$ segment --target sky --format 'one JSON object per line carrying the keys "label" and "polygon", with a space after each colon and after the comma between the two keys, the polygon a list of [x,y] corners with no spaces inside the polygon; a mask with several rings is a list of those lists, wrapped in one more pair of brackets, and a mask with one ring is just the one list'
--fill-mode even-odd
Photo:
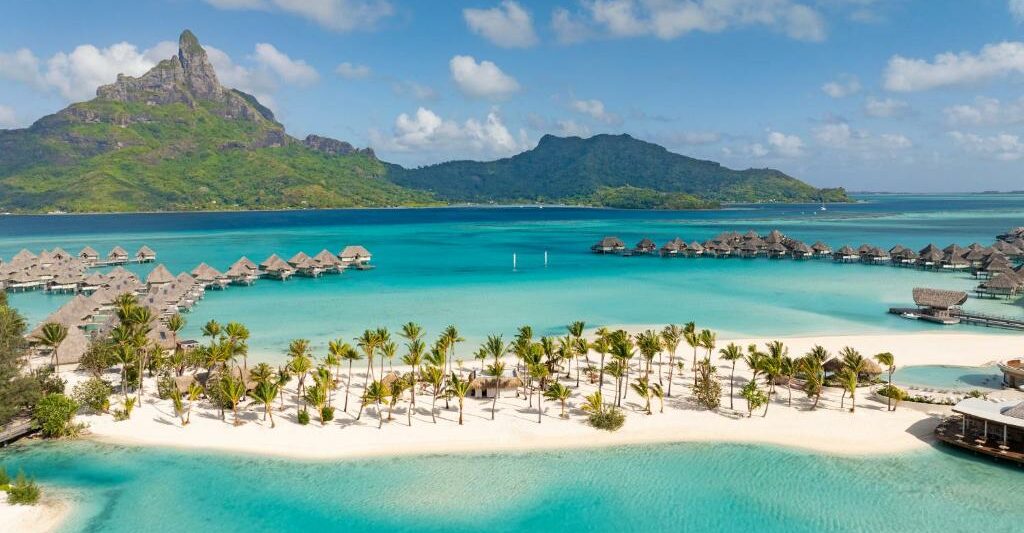
{"label": "sky", "polygon": [[0,128],[21,128],[74,102],[93,98],[97,86],[114,81],[119,73],[139,76],[159,60],[174,55],[179,32],[190,28],[205,46],[223,84],[257,95],[295,137],[315,133],[374,148],[382,160],[413,166],[455,159],[495,159],[533,148],[544,134],[588,136],[601,133],[626,133],[689,156],[714,160],[732,168],[777,168],[818,186],[844,186],[849,190],[940,192],[1024,189],[1024,0],[306,0],[227,0],[41,1],[0,0]]}

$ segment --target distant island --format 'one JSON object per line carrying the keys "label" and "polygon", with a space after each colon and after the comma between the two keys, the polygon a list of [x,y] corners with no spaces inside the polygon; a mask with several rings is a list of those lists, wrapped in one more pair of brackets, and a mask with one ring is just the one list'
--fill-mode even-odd
{"label": "distant island", "polygon": [[818,189],[780,171],[771,169],[732,170],[713,162],[690,158],[626,135],[598,135],[590,138],[543,136],[537,147],[512,157],[489,162],[455,161],[413,169],[380,161],[371,149],[359,149],[346,142],[311,134],[302,140],[289,136],[271,112],[252,95],[222,86],[198,39],[188,29],[180,35],[178,55],[162,61],[139,78],[121,75],[114,83],[99,87],[93,101],[76,103],[21,130],[0,130],[0,209],[12,212],[105,212],[327,208],[443,205],[453,203],[553,203],[636,209],[697,209],[718,207],[722,202],[850,202],[843,188]]}

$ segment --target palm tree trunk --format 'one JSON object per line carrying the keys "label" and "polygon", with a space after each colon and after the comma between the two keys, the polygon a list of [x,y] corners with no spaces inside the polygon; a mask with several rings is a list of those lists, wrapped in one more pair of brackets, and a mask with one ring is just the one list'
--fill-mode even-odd
{"label": "palm tree trunk", "polygon": [[349,361],[348,377],[346,385],[346,393],[344,405],[344,410],[347,414],[347,408],[349,399],[351,382],[352,376],[352,361],[350,358]]}
{"label": "palm tree trunk", "polygon": [[[730,378],[730,410],[734,409],[734,384],[735,366],[736,362],[735,359],[732,363],[732,366]],[[671,381],[670,384],[671,387]]]}
{"label": "palm tree trunk", "polygon": [[379,420],[378,429],[381,429],[383,422],[383,412],[379,401],[377,401],[376,404],[378,415]]}
{"label": "palm tree trunk", "polygon": [[601,353],[600,361],[599,378],[599,392],[603,394],[603,388],[604,368],[604,364],[605,354]]}
{"label": "palm tree trunk", "polygon": [[496,390],[495,395],[492,402],[492,416],[491,421],[495,420],[496,406],[497,399],[500,395],[500,375],[496,379]]}
{"label": "palm tree trunk", "polygon": [[463,425],[463,398],[459,397],[459,425]]}
{"label": "palm tree trunk", "polygon": [[566,416],[565,407],[565,401],[563,398],[561,401],[561,412],[560,416],[563,418],[567,417]]}
{"label": "palm tree trunk", "polygon": [[541,423],[542,413],[542,396],[541,387],[538,387],[538,423]]}
{"label": "palm tree trunk", "polygon": [[674,364],[675,352],[673,351],[670,355],[669,368],[668,385],[667,392],[667,396],[671,398],[672,392],[671,394],[673,378],[674,370]]}
{"label": "palm tree trunk", "polygon": [[578,388],[580,385],[580,363],[577,355],[576,381],[576,387]]}
{"label": "palm tree trunk", "polygon": [[272,408],[270,404],[268,403],[266,407],[266,412],[269,417],[271,424],[271,428],[275,428],[275,423],[272,414]]}
{"label": "palm tree trunk", "polygon": [[888,375],[888,389],[889,395],[887,395],[887,411],[893,411],[892,404],[892,399],[890,395],[892,394],[892,372],[891,366]]}
{"label": "palm tree trunk", "polygon": [[415,385],[410,391],[410,393],[412,398],[410,404],[407,408],[407,425],[411,428],[411,416],[415,405],[414,400],[415,402]]}

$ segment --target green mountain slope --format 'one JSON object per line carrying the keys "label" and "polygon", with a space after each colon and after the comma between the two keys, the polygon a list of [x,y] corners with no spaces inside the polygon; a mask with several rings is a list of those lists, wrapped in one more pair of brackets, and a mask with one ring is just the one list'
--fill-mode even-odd
{"label": "green mountain slope", "polygon": [[181,35],[179,55],[162,62],[140,78],[120,76],[116,83],[98,88],[95,100],[76,104],[40,120],[27,129],[0,131],[0,209],[11,211],[110,211],[382,206],[432,203],[430,194],[403,188],[382,178],[386,168],[370,150],[357,150],[346,143],[312,135],[302,141],[289,137],[270,111],[247,94],[220,86],[204,51],[188,30]]}
{"label": "green mountain slope", "polygon": [[648,204],[658,204],[660,199],[735,202],[780,202],[849,201],[843,189],[818,189],[776,170],[766,169],[731,170],[711,161],[699,160],[673,153],[658,145],[638,140],[626,135],[599,135],[586,139],[575,137],[561,138],[549,135],[541,139],[537,147],[512,157],[490,162],[456,161],[413,169],[389,166],[388,178],[400,185],[431,192],[444,200],[473,202],[490,201],[549,201],[606,204],[609,197],[626,197]]}

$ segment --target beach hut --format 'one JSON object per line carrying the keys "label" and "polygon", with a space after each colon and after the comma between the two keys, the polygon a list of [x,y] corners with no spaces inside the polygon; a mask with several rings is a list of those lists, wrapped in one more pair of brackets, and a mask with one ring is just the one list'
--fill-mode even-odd
{"label": "beach hut", "polygon": [[1009,388],[1024,391],[1024,359],[1019,358],[999,362],[997,364],[1003,376],[1002,384]]}
{"label": "beach hut", "polygon": [[992,278],[981,283],[975,291],[980,296],[990,296],[994,297],[1001,296],[1008,298],[1017,295],[1021,288],[1022,283],[1012,271],[995,274]]}
{"label": "beach hut", "polygon": [[319,277],[323,270],[319,264],[307,255],[303,254],[305,257],[299,259],[293,263],[289,260],[289,265],[293,267],[298,274],[308,277]]}
{"label": "beach hut", "polygon": [[297,267],[298,264],[306,261],[312,258],[309,255],[301,251],[291,257],[287,262],[287,263],[293,267]]}
{"label": "beach hut", "polygon": [[811,247],[814,253],[814,256],[819,258],[828,256],[832,254],[832,250],[831,247],[819,240],[814,243]]}
{"label": "beach hut", "polygon": [[919,267],[928,269],[939,268],[944,254],[935,244],[929,244],[918,252],[919,256],[917,260],[917,264]]}
{"label": "beach hut", "polygon": [[107,264],[123,264],[127,263],[129,257],[128,253],[125,249],[120,246],[116,246],[107,254]]}
{"label": "beach hut", "polygon": [[[372,254],[365,248],[359,245],[349,245],[344,248],[339,255],[342,262],[346,267],[352,266],[359,270],[363,270],[371,268],[369,264],[372,258]],[[619,252],[625,249],[625,245],[619,240],[620,247]]]}
{"label": "beach hut", "polygon": [[833,260],[837,262],[848,263],[860,260],[860,255],[858,255],[857,251],[848,245],[844,245],[833,254]]}
{"label": "beach hut", "polygon": [[780,259],[786,256],[787,250],[783,244],[779,243],[773,243],[768,246],[767,250],[769,258],[774,259]]}
{"label": "beach hut", "polygon": [[657,251],[657,246],[654,241],[649,238],[645,237],[639,241],[633,251],[638,254],[651,254]]}
{"label": "beach hut", "polygon": [[791,246],[791,253],[794,259],[801,260],[814,256],[815,253],[813,249],[804,243],[796,240]]}
{"label": "beach hut", "polygon": [[968,299],[967,293],[962,291],[945,290],[926,288],[914,288],[912,292],[915,305],[917,305],[920,318],[926,320],[947,325],[957,324],[961,321],[957,315],[959,307]]}
{"label": "beach hut", "polygon": [[191,275],[194,279],[194,282],[205,288],[209,288],[224,289],[230,283],[230,279],[222,273],[207,264],[204,262],[191,271]]}
{"label": "beach hut", "polygon": [[772,229],[769,233],[764,239],[764,242],[769,245],[776,244],[782,244],[785,238],[785,237],[781,232],[776,229]]}
{"label": "beach hut", "polygon": [[154,262],[157,256],[156,252],[147,246],[143,244],[138,250],[135,255],[135,261],[141,263],[145,263]]}
{"label": "beach hut", "polygon": [[159,286],[165,284],[173,282],[175,277],[163,264],[159,264],[146,276],[146,285],[149,287]]}
{"label": "beach hut", "polygon": [[755,258],[759,252],[759,249],[756,243],[755,243],[750,240],[747,240],[740,244],[737,250],[740,257],[750,259]]}
{"label": "beach hut", "polygon": [[677,257],[683,255],[686,250],[686,244],[679,237],[666,242],[661,248],[659,252],[662,257]]}
{"label": "beach hut", "polygon": [[[496,378],[492,377],[479,377],[470,381],[469,388],[469,396],[473,398],[494,398],[498,391],[498,382]],[[520,378],[513,376],[511,377],[502,377],[500,383],[502,391],[511,391],[524,385]]]}
{"label": "beach hut", "polygon": [[[625,243],[617,237],[611,236],[605,236],[590,248],[594,253],[605,254],[619,254],[625,250]],[[345,258],[343,251],[342,260],[348,263]],[[346,252],[347,250],[351,247],[347,247]]]}

